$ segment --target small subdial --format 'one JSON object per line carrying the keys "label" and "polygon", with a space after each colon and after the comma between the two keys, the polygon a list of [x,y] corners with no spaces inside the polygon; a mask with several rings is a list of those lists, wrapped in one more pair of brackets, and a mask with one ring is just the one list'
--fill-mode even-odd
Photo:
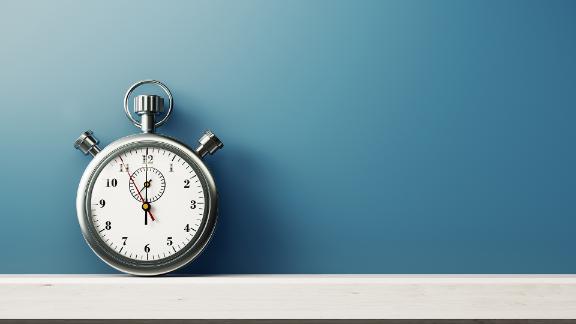
{"label": "small subdial", "polygon": [[[132,195],[137,201],[142,201],[140,195],[141,193],[143,199],[147,202],[153,202],[158,200],[164,193],[166,186],[165,178],[159,170],[153,167],[141,167],[132,174],[132,179],[129,183],[129,188]],[[135,189],[135,184],[139,188]]]}

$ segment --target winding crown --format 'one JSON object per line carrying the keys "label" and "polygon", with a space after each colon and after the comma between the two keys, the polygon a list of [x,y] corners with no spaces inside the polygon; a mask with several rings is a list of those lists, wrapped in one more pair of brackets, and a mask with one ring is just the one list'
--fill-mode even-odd
{"label": "winding crown", "polygon": [[150,113],[154,114],[163,112],[164,104],[163,106],[164,101],[162,97],[155,95],[139,95],[134,98],[134,112],[137,114],[145,114]]}

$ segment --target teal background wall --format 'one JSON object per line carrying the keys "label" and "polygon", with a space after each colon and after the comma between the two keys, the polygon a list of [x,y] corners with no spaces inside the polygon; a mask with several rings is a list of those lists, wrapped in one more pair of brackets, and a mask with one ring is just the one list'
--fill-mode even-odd
{"label": "teal background wall", "polygon": [[193,144],[206,127],[215,131],[225,143],[225,148],[207,161],[218,181],[222,201],[220,223],[213,241],[202,257],[182,272],[193,273],[576,273],[576,148],[576,1],[462,1],[458,0],[358,1],[347,0],[235,1],[54,1],[5,1],[0,8],[0,95],[2,103],[0,137],[1,273],[114,273],[96,257],[82,240],[73,205],[78,181],[89,159],[73,149],[72,142],[84,129],[93,129],[104,144],[137,131],[123,116],[122,97],[128,86],[139,79],[154,78],[164,81],[172,90],[176,100],[175,115],[161,131]]}

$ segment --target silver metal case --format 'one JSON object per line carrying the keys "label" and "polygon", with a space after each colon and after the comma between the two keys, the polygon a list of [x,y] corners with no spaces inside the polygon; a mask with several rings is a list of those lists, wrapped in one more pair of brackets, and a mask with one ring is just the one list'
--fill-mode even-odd
{"label": "silver metal case", "polygon": [[[209,241],[214,231],[217,219],[218,196],[213,178],[210,172],[196,152],[181,142],[166,136],[150,133],[143,133],[124,137],[110,144],[97,154],[87,167],[82,177],[78,188],[76,206],[79,223],[85,240],[94,252],[105,262],[116,269],[131,274],[143,276],[151,276],[158,275],[173,271],[182,267],[194,260],[203,250]],[[150,146],[164,148],[176,153],[189,163],[196,173],[206,194],[208,195],[202,223],[194,237],[184,248],[173,255],[163,259],[150,261],[134,260],[120,255],[105,244],[97,233],[91,220],[91,208],[90,204],[92,191],[96,178],[104,167],[120,153],[142,146]]]}

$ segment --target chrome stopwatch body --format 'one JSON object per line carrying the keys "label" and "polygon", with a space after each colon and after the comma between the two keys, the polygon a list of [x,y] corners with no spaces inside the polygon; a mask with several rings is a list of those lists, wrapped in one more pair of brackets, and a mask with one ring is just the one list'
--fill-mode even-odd
{"label": "chrome stopwatch body", "polygon": [[[84,153],[94,156],[83,174],[78,188],[76,205],[79,224],[86,242],[101,259],[118,270],[135,275],[159,275],[175,270],[189,263],[199,255],[208,243],[216,225],[218,200],[214,179],[202,159],[208,153],[212,154],[223,146],[215,135],[208,131],[201,137],[199,146],[194,151],[183,143],[167,136],[155,134],[155,129],[169,117],[173,104],[172,96],[167,87],[155,80],[146,80],[135,83],[126,94],[125,107],[126,114],[134,124],[142,129],[143,133],[124,137],[101,149],[91,131],[84,132],[76,141],[75,147]],[[135,88],[144,83],[153,83],[161,86],[168,94],[170,105],[168,112],[161,122],[154,122],[154,116],[163,110],[163,99],[157,96],[139,96],[135,98],[135,112],[143,117],[139,123],[129,113],[127,106],[128,97]]]}

